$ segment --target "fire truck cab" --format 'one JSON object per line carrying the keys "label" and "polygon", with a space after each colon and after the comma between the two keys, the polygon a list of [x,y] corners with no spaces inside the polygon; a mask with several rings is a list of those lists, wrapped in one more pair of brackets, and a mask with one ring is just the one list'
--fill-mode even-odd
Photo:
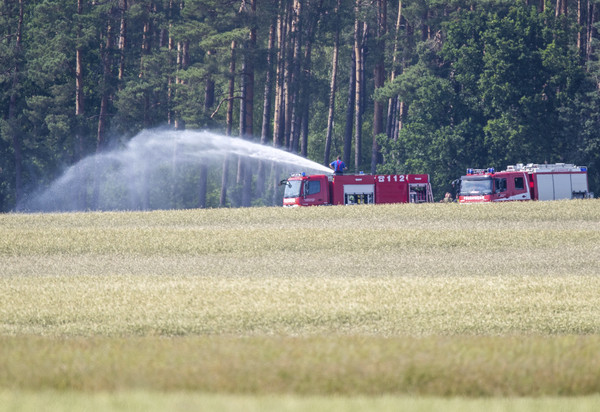
{"label": "fire truck cab", "polygon": [[467,174],[460,178],[459,203],[469,203],[526,200],[551,200],[581,198],[593,197],[593,194],[588,191],[587,168],[563,163],[554,164],[520,164],[508,166],[506,170],[497,172],[492,168],[486,169],[468,169]]}
{"label": "fire truck cab", "polygon": [[283,206],[349,205],[364,204],[397,203],[415,203],[432,202],[433,198],[429,176],[425,174],[419,175],[367,175],[363,174],[353,175],[317,175],[295,174],[279,183],[285,185],[283,201]]}

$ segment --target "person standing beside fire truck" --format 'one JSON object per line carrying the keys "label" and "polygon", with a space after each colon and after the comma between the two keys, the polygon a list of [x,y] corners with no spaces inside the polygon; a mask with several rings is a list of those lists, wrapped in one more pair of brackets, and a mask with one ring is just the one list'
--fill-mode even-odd
{"label": "person standing beside fire truck", "polygon": [[337,156],[337,159],[329,164],[329,166],[333,171],[334,169],[334,174],[339,175],[343,175],[343,171],[347,169],[345,163],[341,160],[341,156]]}

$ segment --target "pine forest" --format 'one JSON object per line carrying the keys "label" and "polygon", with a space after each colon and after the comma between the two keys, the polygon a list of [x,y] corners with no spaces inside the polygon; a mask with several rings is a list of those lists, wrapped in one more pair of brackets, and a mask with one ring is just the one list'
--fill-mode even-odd
{"label": "pine forest", "polygon": [[[340,154],[350,173],[429,173],[437,201],[469,167],[503,167],[518,163],[566,162],[588,167],[590,191],[600,193],[600,0],[59,0],[2,0],[0,8],[0,212],[27,210],[27,198],[85,160],[123,147],[142,131],[210,131],[224,139],[239,139],[283,150],[326,166]],[[240,207],[282,205],[277,167],[261,161],[247,161],[232,155],[213,163],[164,161],[156,171],[145,173],[146,190],[111,208],[108,200],[121,196],[125,182],[113,182],[103,170],[91,168],[78,178],[95,182],[81,187],[68,184],[76,194],[77,210]],[[98,191],[111,194],[100,203]],[[165,158],[176,159],[175,149]]]}

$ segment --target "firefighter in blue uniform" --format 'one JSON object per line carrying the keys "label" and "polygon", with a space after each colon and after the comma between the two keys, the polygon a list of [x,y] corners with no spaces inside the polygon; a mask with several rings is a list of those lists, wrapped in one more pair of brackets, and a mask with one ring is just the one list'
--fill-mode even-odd
{"label": "firefighter in blue uniform", "polygon": [[329,166],[333,171],[334,169],[334,174],[339,175],[343,175],[343,171],[347,169],[345,163],[341,160],[341,156],[337,156],[337,159],[329,164]]}

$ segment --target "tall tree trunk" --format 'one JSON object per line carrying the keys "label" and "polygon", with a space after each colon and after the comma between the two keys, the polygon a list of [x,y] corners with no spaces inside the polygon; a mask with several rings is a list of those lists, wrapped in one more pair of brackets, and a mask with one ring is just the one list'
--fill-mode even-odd
{"label": "tall tree trunk", "polygon": [[593,47],[592,42],[594,35],[596,31],[595,26],[595,22],[596,4],[589,0],[588,0],[587,7],[588,10],[586,30],[586,62],[592,58]]}
{"label": "tall tree trunk", "polygon": [[[271,100],[272,81],[273,71],[272,64],[276,30],[276,21],[272,20],[269,31],[268,46],[267,55],[265,84],[263,98],[263,110],[261,134],[261,144],[266,145],[270,137]],[[260,161],[258,166],[256,186],[256,191],[257,197],[261,198],[264,196],[265,186],[265,179],[266,165],[264,161]]]}
{"label": "tall tree trunk", "polygon": [[[75,149],[75,160],[80,160],[83,156],[83,126],[85,109],[84,111],[84,95],[83,72],[83,52],[80,45],[82,40],[82,28],[81,23],[77,23],[77,40],[76,57],[75,80],[76,85],[75,98],[75,112],[77,123]],[[83,0],[78,0],[77,13],[80,18],[83,14]]]}
{"label": "tall tree trunk", "polygon": [[[226,135],[231,137],[233,118],[233,108],[235,80],[235,62],[236,54],[235,55],[236,44],[235,39],[231,44],[231,56],[229,72],[229,81],[228,102],[226,120]],[[220,200],[219,204],[223,208],[226,204],[226,198],[228,182],[229,160],[228,156],[226,153],[223,163],[223,169],[221,187]]]}
{"label": "tall tree trunk", "polygon": [[263,97],[263,112],[261,136],[261,144],[265,144],[269,141],[270,133],[271,101],[272,80],[273,74],[272,64],[274,45],[275,44],[276,26],[276,22],[272,21],[270,26],[268,44],[266,68],[266,75],[264,92]]}
{"label": "tall tree trunk", "polygon": [[246,110],[245,135],[251,139],[254,134],[254,109],[255,69],[256,48],[257,36],[257,29],[254,22],[256,17],[256,0],[250,0],[251,20],[253,22],[250,30],[248,48],[248,52],[245,57],[246,63],[246,97],[245,102]]}
{"label": "tall tree trunk", "polygon": [[555,11],[555,16],[557,17],[561,15],[566,15],[567,13],[567,0],[556,0]]}
{"label": "tall tree trunk", "polygon": [[199,172],[198,195],[198,208],[206,208],[207,184],[208,178],[207,180],[208,174],[208,168],[206,164],[202,164],[200,167]]}
{"label": "tall tree trunk", "polygon": [[[407,44],[402,56],[401,67],[400,71],[404,71],[406,67],[406,61],[410,59],[414,49],[414,45],[411,39],[413,38],[414,33],[414,29],[413,25],[407,22],[406,27],[406,38],[408,39]],[[405,121],[408,113],[408,104],[400,98],[399,98],[397,103],[398,107],[397,126],[394,131],[394,140],[398,139],[400,131],[404,126]]]}
{"label": "tall tree trunk", "polygon": [[324,164],[328,164],[330,161],[330,153],[332,141],[335,107],[336,85],[338,60],[340,27],[339,22],[339,11],[341,0],[337,0],[336,8],[335,9],[336,29],[334,39],[334,45],[332,59],[332,71],[330,83],[330,91],[327,128],[324,157]]}
{"label": "tall tree trunk", "polygon": [[[386,0],[377,0],[377,16],[376,61],[374,69],[374,85],[375,89],[383,87],[385,79],[384,59],[385,51],[385,38],[387,31],[387,11]],[[371,159],[371,174],[375,174],[378,162],[380,164],[380,151],[377,139],[378,135],[384,132],[383,123],[383,111],[384,107],[382,102],[375,100],[374,103],[373,129],[373,135]]]}
{"label": "tall tree trunk", "polygon": [[[174,6],[174,0],[170,0],[168,8],[169,26],[168,48],[169,52],[168,55],[169,67],[172,68],[173,62],[171,57],[175,44],[172,31],[173,12]],[[169,74],[167,78],[167,124],[174,125],[174,116],[172,108],[173,94],[173,80],[171,75]]]}
{"label": "tall tree trunk", "polygon": [[[79,21],[77,24],[77,40],[75,68],[75,111],[76,123],[74,149],[74,159],[76,163],[82,159],[84,154],[84,134],[85,112],[83,74],[83,51],[81,47],[82,39],[82,26]],[[80,183],[77,195],[77,209],[82,210],[87,209],[86,198],[87,189],[83,183],[86,179],[82,172],[78,172]],[[77,11],[80,21],[83,14],[83,0],[78,0]]]}
{"label": "tall tree trunk", "polygon": [[[150,17],[153,5],[151,2],[147,7],[146,21],[144,21],[143,28],[141,51],[140,64],[139,78],[145,77],[145,60],[151,53],[152,46],[151,41],[151,21]],[[145,90],[144,95],[144,126],[149,127],[151,123],[150,108],[151,104],[149,94]],[[178,119],[175,119],[175,129],[183,129],[182,125],[176,123]]]}
{"label": "tall tree trunk", "polygon": [[289,151],[291,147],[291,141],[290,136],[291,130],[292,106],[293,93],[292,89],[293,85],[292,81],[293,63],[293,58],[295,47],[296,36],[294,32],[294,16],[293,9],[289,9],[287,26],[291,28],[290,33],[290,39],[289,44],[292,50],[288,50],[284,64],[284,70],[283,77],[284,81],[283,88],[283,106],[284,108],[283,113],[284,145]]}
{"label": "tall tree trunk", "polygon": [[308,148],[308,121],[308,117],[310,94],[310,86],[312,74],[311,68],[312,52],[312,40],[308,39],[306,43],[305,48],[303,70],[298,73],[298,78],[295,95],[297,96],[296,113],[293,119],[293,135],[296,143],[294,151],[298,151],[298,144],[300,156],[306,157]]}
{"label": "tall tree trunk", "polygon": [[578,29],[577,32],[577,42],[576,46],[579,53],[579,56],[583,56],[583,52],[584,48],[583,43],[584,43],[583,38],[583,17],[582,0],[577,0],[577,25]]}
{"label": "tall tree trunk", "polygon": [[347,166],[350,163],[352,144],[354,117],[356,91],[356,61],[354,48],[351,53],[351,63],[349,73],[348,90],[348,94],[346,106],[346,114],[344,138],[343,160]]}
{"label": "tall tree trunk", "polygon": [[[277,25],[277,46],[278,44],[276,79],[274,113],[273,126],[273,146],[278,147],[285,146],[285,101],[284,97],[285,93],[284,87],[285,79],[285,75],[286,49],[287,45],[285,40],[287,31],[288,23],[287,25],[289,7],[287,5],[287,0],[280,0],[279,5],[279,11]],[[272,205],[277,205],[279,196],[278,195],[279,191],[278,182],[279,166],[273,161],[271,169]]]}
{"label": "tall tree trunk", "polygon": [[17,29],[15,33],[15,44],[14,48],[15,54],[15,63],[12,72],[11,91],[9,101],[8,122],[13,146],[15,166],[15,199],[17,206],[22,199],[23,193],[22,170],[22,146],[17,119],[17,101],[19,97],[19,85],[21,54],[23,27],[24,5],[24,0],[19,0],[19,14],[17,24]]}
{"label": "tall tree trunk", "polygon": [[119,83],[119,87],[122,88],[122,82],[124,78],[125,64],[126,38],[127,40],[127,23],[126,14],[128,7],[127,0],[121,0],[121,6],[120,4],[121,14],[120,33],[119,40],[120,60],[118,76]]}
{"label": "tall tree trunk", "polygon": [[427,7],[423,13],[423,15],[421,21],[421,40],[424,41],[430,39],[431,35],[431,30],[429,25],[427,24],[429,20],[429,10]]}
{"label": "tall tree trunk", "polygon": [[[180,207],[178,203],[182,196],[182,191],[179,182],[178,176],[179,172],[178,167],[178,144],[176,139],[174,143],[172,167],[173,182],[172,187],[172,194],[171,198],[173,203],[172,207],[176,209]],[[180,70],[186,70],[189,65],[189,40],[185,40],[178,43],[178,66]],[[175,130],[185,130],[185,122],[179,113],[176,113],[175,122]],[[176,78],[176,83],[183,85],[185,83],[182,79]],[[146,100],[150,97],[146,96]]]}
{"label": "tall tree trunk", "polygon": [[[246,74],[245,75],[247,61],[246,56],[247,49],[242,51],[242,63],[240,81],[240,100],[239,111],[240,109],[239,118],[239,136],[242,138],[246,138],[246,93],[247,89]],[[243,156],[238,156],[237,160],[238,168],[237,166],[236,183],[238,185],[242,184],[244,173],[244,164],[245,164]],[[243,42],[243,47],[247,48],[247,44]]]}
{"label": "tall tree trunk", "polygon": [[[206,208],[207,204],[206,200],[208,183],[208,169],[207,165],[203,163],[200,167],[199,172],[198,195],[198,208]],[[206,117],[210,116],[210,112],[215,100],[215,85],[214,80],[209,76],[205,81],[204,113]],[[207,52],[208,57],[213,53],[209,50]]]}
{"label": "tall tree trunk", "polygon": [[139,77],[143,77],[144,71],[145,60],[146,56],[150,54],[150,16],[149,18],[150,11],[148,6],[147,14],[146,19],[143,24],[142,33],[142,42],[141,47],[142,51],[140,59],[140,72]]}
{"label": "tall tree trunk", "polygon": [[309,118],[312,85],[312,53],[315,36],[319,21],[323,13],[323,4],[324,0],[320,0],[314,6],[316,12],[309,12],[310,17],[307,24],[304,56],[303,67],[298,76],[298,84],[297,88],[298,102],[298,117],[296,120],[299,135],[300,155],[307,158],[308,152]]}
{"label": "tall tree trunk", "polygon": [[[241,102],[241,106],[245,106],[244,115],[245,119],[242,132],[242,137],[248,139],[252,139],[254,133],[253,128],[254,81],[254,64],[256,44],[256,36],[257,30],[254,22],[256,13],[256,0],[250,0],[250,16],[251,26],[245,55],[244,56],[244,68],[243,73],[245,85],[245,95]],[[250,159],[244,159],[242,170],[243,179],[242,194],[242,206],[247,207],[251,206],[252,192],[252,171]],[[240,118],[242,114],[240,111]]]}
{"label": "tall tree trunk", "polygon": [[108,112],[109,99],[112,93],[111,87],[112,77],[112,60],[113,38],[113,25],[112,16],[113,12],[112,9],[108,16],[107,28],[106,32],[104,49],[102,50],[103,70],[100,111],[98,119],[97,140],[96,151],[100,153],[103,149],[105,144],[105,135]]}
{"label": "tall tree trunk", "polygon": [[354,45],[354,50],[356,62],[356,75],[355,79],[356,83],[355,90],[355,126],[355,170],[357,173],[360,169],[362,145],[362,126],[363,72],[363,39],[364,31],[366,31],[366,23],[360,21],[360,0],[356,0],[355,10]]}
{"label": "tall tree trunk", "polygon": [[[101,53],[103,64],[103,74],[101,90],[101,95],[100,110],[98,118],[97,136],[96,143],[96,152],[99,153],[104,149],[105,141],[106,126],[109,108],[109,100],[112,93],[111,85],[112,79],[112,60],[113,38],[113,21],[112,21],[114,10],[111,9],[107,17],[107,26],[105,38],[105,43]],[[94,184],[92,205],[94,209],[99,209],[100,191],[100,178],[97,167],[94,173]]]}
{"label": "tall tree trunk", "polygon": [[285,0],[280,0],[280,5],[281,9],[278,16],[277,29],[277,37],[278,49],[277,58],[276,81],[273,127],[273,146],[278,147],[284,145],[284,112],[285,108],[284,103],[284,69],[286,57],[286,47],[285,40],[287,28],[287,18],[286,16],[287,8],[284,8]]}
{"label": "tall tree trunk", "polygon": [[[392,69],[390,75],[390,83],[394,82],[397,72],[398,74],[398,61],[399,35],[400,27],[402,20],[402,0],[398,0],[398,10],[395,28],[394,44],[392,52]],[[397,122],[398,112],[398,97],[393,97],[388,100],[388,111],[386,127],[386,133],[389,139],[395,139],[395,126]]]}
{"label": "tall tree trunk", "polygon": [[204,105],[205,113],[210,116],[210,109],[214,105],[215,99],[215,83],[213,79],[209,76],[205,81],[205,86]]}
{"label": "tall tree trunk", "polygon": [[[189,65],[190,58],[189,53],[189,40],[186,40],[178,42],[177,47],[177,66],[178,70],[186,70]],[[174,126],[176,130],[185,130],[185,120],[181,117],[181,113],[175,111],[174,116]],[[175,83],[180,85],[184,85],[185,81],[177,76],[176,75]]]}
{"label": "tall tree trunk", "polygon": [[298,152],[299,141],[299,112],[298,108],[299,98],[299,80],[301,61],[300,57],[302,40],[302,21],[301,17],[302,9],[302,1],[298,0],[293,0],[292,27],[292,34],[293,50],[289,73],[289,81],[288,94],[289,94],[286,121],[286,129],[289,134],[289,150],[295,153]]}

